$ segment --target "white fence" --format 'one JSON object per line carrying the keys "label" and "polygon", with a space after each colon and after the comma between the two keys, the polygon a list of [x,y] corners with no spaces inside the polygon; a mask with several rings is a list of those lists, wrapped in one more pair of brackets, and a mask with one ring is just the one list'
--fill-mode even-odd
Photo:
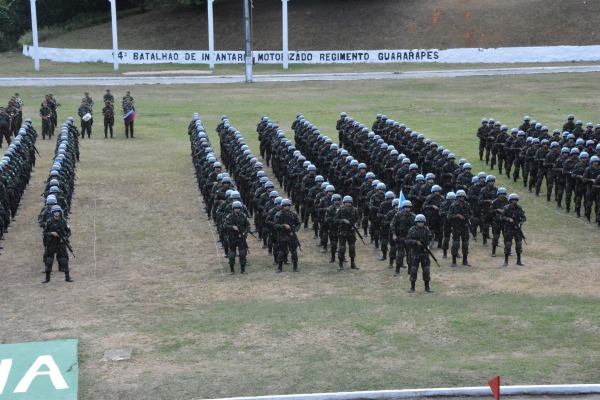
{"label": "white fence", "polygon": [[[347,64],[370,63],[517,63],[591,61],[600,61],[600,46],[556,46],[554,47],[524,47],[502,48],[468,48],[441,50],[435,49],[387,50],[288,51],[288,64]],[[209,51],[143,50],[120,50],[117,55],[119,64],[209,64],[211,55]],[[38,47],[38,58],[58,62],[98,62],[113,63],[113,51],[108,49],[73,49]],[[244,64],[244,51],[214,51],[214,64]],[[255,64],[283,64],[283,51],[253,51],[253,59]],[[33,46],[23,46],[23,55],[33,57]]]}

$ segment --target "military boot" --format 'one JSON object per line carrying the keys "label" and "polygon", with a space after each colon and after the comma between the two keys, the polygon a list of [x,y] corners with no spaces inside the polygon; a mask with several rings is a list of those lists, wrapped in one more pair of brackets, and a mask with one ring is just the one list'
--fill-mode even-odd
{"label": "military boot", "polygon": [[245,266],[246,268],[246,264],[242,264],[241,267],[241,274],[245,274],[246,273]]}
{"label": "military boot", "polygon": [[433,293],[434,292],[432,288],[431,290],[428,280],[426,283],[425,281],[425,291],[429,293]]}
{"label": "military boot", "polygon": [[278,262],[278,268],[276,272],[279,273],[283,272],[282,271],[282,262]]}
{"label": "military boot", "polygon": [[363,228],[363,236],[366,237],[368,236],[368,228]]}
{"label": "military boot", "polygon": [[457,265],[456,261],[457,257],[457,256],[453,254],[452,256],[452,260],[451,267],[456,267]]}
{"label": "military boot", "polygon": [[415,283],[417,283],[413,281],[409,282],[411,283],[411,286],[408,292],[410,293],[414,293],[415,291]]}
{"label": "military boot", "polygon": [[355,262],[354,258],[351,258],[351,269],[359,270],[360,269],[355,263]]}
{"label": "military boot", "polygon": [[388,268],[391,269],[392,269],[395,263],[395,258],[390,257],[389,262]]}
{"label": "military boot", "polygon": [[328,249],[327,251],[328,246],[327,243],[322,243],[323,248],[322,253],[327,253]]}
{"label": "military boot", "polygon": [[338,270],[340,270],[340,271],[344,269],[344,263],[343,259],[340,258],[339,263]]}
{"label": "military boot", "polygon": [[335,258],[335,251],[334,253],[332,250],[331,255],[330,263],[334,263],[336,261]]}
{"label": "military boot", "polygon": [[517,260],[516,264],[520,266],[524,266],[524,265],[521,260],[521,253],[517,253]]}
{"label": "military boot", "polygon": [[487,243],[488,237],[484,235],[483,237],[483,241],[482,243],[483,247],[487,247],[488,245]]}
{"label": "military boot", "polygon": [[396,277],[400,275],[400,267],[397,263],[396,265],[395,271],[393,275],[395,277]]}
{"label": "military boot", "polygon": [[298,264],[297,262],[293,262],[293,272],[299,272]]}
{"label": "military boot", "polygon": [[379,249],[379,240],[377,239],[374,240],[375,245],[375,249]]}
{"label": "military boot", "polygon": [[505,257],[503,266],[508,266],[508,261],[509,255],[507,254],[505,254]]}
{"label": "military boot", "polygon": [[492,244],[492,252],[491,256],[494,257],[496,257],[496,250],[497,246],[496,244]]}
{"label": "military boot", "polygon": [[447,251],[445,248],[443,251],[443,258],[446,259],[447,259]]}
{"label": "military boot", "polygon": [[234,275],[235,274],[234,265],[230,265],[230,275]]}
{"label": "military boot", "polygon": [[549,192],[547,195],[547,202],[550,202],[551,200],[551,195]]}
{"label": "military boot", "polygon": [[463,254],[463,258],[462,265],[465,266],[472,266],[468,263],[467,254],[465,253]]}
{"label": "military boot", "polygon": [[70,276],[70,274],[68,270],[65,273],[65,281],[68,282],[74,282],[74,281]]}
{"label": "military boot", "polygon": [[46,271],[45,274],[46,276],[45,281],[40,282],[44,284],[46,283],[49,283],[51,278],[51,273],[50,271]]}

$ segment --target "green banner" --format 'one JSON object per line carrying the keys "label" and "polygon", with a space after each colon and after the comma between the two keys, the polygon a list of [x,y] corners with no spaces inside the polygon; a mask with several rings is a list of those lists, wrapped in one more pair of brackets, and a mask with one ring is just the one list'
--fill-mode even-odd
{"label": "green banner", "polygon": [[57,341],[10,344],[0,345],[0,400],[36,400],[40,399],[49,400],[76,400],[78,389],[78,376],[77,339],[66,339]]}

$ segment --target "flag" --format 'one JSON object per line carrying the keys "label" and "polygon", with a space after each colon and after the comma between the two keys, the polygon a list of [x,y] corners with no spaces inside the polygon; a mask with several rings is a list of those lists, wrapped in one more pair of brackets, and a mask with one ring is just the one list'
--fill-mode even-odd
{"label": "flag", "polygon": [[400,191],[399,200],[399,209],[402,213],[403,211],[402,204],[406,199],[402,190]]}
{"label": "flag", "polygon": [[489,385],[495,398],[495,400],[500,400],[500,376],[497,376],[489,381],[488,380],[488,385]]}

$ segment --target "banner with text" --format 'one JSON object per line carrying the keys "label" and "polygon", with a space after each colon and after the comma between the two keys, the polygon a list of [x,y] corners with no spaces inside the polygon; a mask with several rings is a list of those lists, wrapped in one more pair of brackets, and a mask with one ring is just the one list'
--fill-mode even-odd
{"label": "banner with text", "polygon": [[[526,47],[504,48],[468,48],[443,50],[433,49],[393,50],[315,51],[289,51],[287,55],[289,64],[342,64],[375,63],[504,63],[541,62],[600,61],[600,46],[556,46],[554,47]],[[117,53],[118,62],[122,64],[160,64],[164,63],[183,64],[210,64],[211,56],[210,51],[154,50],[122,50]],[[114,62],[112,50],[94,49],[71,49],[38,47],[39,59],[61,62],[101,62],[110,63]],[[283,51],[252,51],[254,64],[282,64],[284,55]],[[243,51],[215,51],[213,55],[215,64],[241,64],[245,63]],[[33,58],[34,47],[30,46],[23,46],[23,54]]]}
{"label": "banner with text", "polygon": [[23,400],[27,399],[62,400],[76,400],[78,391],[78,376],[77,339],[65,339],[67,340],[0,345],[0,400]]}

